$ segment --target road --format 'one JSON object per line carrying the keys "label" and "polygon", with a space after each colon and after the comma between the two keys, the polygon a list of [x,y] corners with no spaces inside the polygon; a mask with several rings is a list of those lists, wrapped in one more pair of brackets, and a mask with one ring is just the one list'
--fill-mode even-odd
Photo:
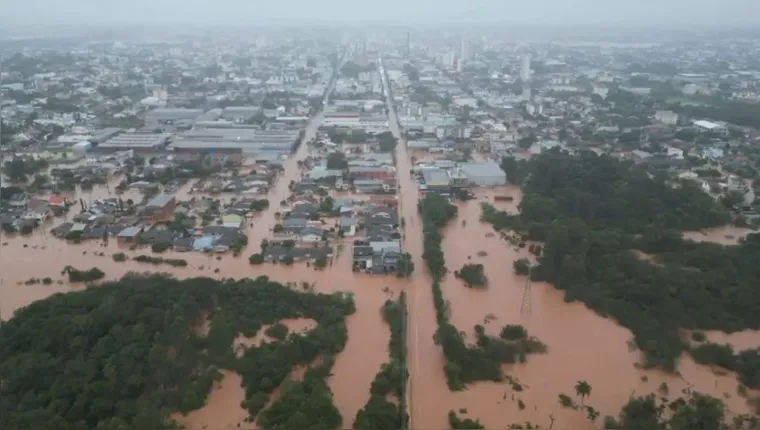
{"label": "road", "polygon": [[[422,256],[423,252],[421,222],[417,209],[417,205],[419,198],[418,187],[411,174],[412,167],[406,144],[406,140],[402,134],[391,95],[389,81],[381,58],[379,58],[380,71],[385,89],[385,100],[388,111],[389,130],[399,140],[396,149],[396,160],[397,178],[399,182],[399,193],[400,213],[405,221],[403,249],[412,255],[415,271],[407,288],[408,305],[407,338],[407,359],[409,375],[407,386],[407,397],[409,418],[408,427],[414,428],[413,417],[425,412],[417,411],[415,399],[420,399],[424,394],[422,385],[414,382],[427,380],[421,374],[425,372],[420,363],[423,349],[433,348],[432,357],[438,356],[432,337],[435,331],[435,317],[432,302],[431,278],[427,274]],[[437,367],[434,363],[426,363],[426,368]]]}

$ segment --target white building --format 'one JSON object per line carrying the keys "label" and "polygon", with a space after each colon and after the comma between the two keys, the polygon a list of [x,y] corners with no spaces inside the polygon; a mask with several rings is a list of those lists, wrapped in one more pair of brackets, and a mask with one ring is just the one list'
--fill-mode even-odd
{"label": "white building", "polygon": [[655,120],[663,124],[670,125],[676,125],[678,121],[678,114],[673,111],[666,110],[662,111],[657,111],[655,114]]}
{"label": "white building", "polygon": [[693,127],[695,132],[702,133],[711,133],[718,134],[724,136],[728,134],[728,128],[726,122],[714,122],[703,120],[698,120],[693,123]]}
{"label": "white building", "polygon": [[522,57],[522,63],[521,68],[520,77],[523,82],[529,82],[531,77],[531,57],[528,53]]}

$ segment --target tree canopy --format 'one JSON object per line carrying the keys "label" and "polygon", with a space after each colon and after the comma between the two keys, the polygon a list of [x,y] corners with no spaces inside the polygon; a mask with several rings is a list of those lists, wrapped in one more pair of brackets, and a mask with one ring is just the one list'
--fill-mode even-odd
{"label": "tree canopy", "polygon": [[[220,378],[219,368],[229,369],[241,374],[246,393],[243,406],[255,417],[266,404],[273,390],[284,384],[280,395],[259,418],[261,428],[301,428],[326,429],[338,428],[342,422],[324,379],[333,363],[332,357],[344,348],[347,336],[344,318],[355,310],[349,296],[299,293],[259,276],[256,280],[222,281],[206,278],[178,280],[162,276],[128,275],[116,282],[108,282],[97,288],[57,295],[34,303],[20,311],[0,328],[0,379],[3,383],[0,399],[0,428],[5,430],[38,429],[84,430],[89,429],[171,429],[170,413],[185,412],[202,407],[214,381]],[[249,348],[242,354],[234,354],[233,339],[239,334],[253,337],[262,325],[293,317],[313,318],[319,325],[307,334],[289,336],[283,340]],[[293,366],[316,362],[321,363],[308,370],[303,382],[286,381]],[[207,335],[200,334],[197,327],[207,315],[211,323]]]}

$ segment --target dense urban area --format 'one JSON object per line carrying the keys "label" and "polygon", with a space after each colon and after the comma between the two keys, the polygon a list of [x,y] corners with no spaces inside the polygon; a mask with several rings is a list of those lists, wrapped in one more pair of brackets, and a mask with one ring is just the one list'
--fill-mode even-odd
{"label": "dense urban area", "polygon": [[495,36],[400,30],[378,33],[301,30],[251,36],[235,34],[165,40],[0,40],[0,426],[1,430],[294,429],[760,429],[760,292],[760,199],[760,47],[754,39],[727,36],[651,42],[519,42]]}

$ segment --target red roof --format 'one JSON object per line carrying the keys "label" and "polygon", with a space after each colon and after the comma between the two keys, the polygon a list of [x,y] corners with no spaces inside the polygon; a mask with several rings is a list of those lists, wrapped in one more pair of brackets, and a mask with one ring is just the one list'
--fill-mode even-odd
{"label": "red roof", "polygon": [[67,199],[63,196],[57,195],[51,195],[48,201],[50,205],[64,205],[66,200]]}

